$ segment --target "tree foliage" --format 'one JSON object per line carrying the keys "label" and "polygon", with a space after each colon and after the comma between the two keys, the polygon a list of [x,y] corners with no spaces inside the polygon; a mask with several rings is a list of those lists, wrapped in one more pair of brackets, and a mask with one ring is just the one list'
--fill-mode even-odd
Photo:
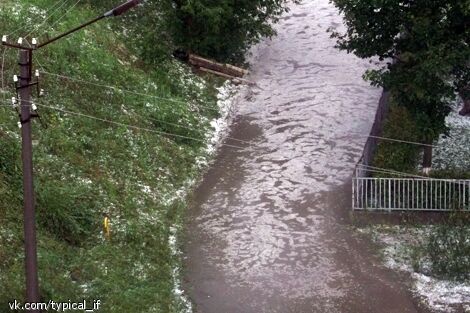
{"label": "tree foliage", "polygon": [[257,42],[262,37],[271,36],[275,33],[270,23],[276,22],[281,14],[288,10],[286,5],[289,0],[221,0],[217,1],[207,0],[172,0],[179,22],[177,38],[179,44],[191,50],[206,55],[231,60],[237,60],[241,54],[252,44]]}
{"label": "tree foliage", "polygon": [[399,104],[406,106],[416,119],[422,139],[428,141],[435,139],[446,130],[445,118],[450,111],[450,104],[455,98],[457,92],[464,92],[469,96],[466,87],[469,83],[470,73],[469,65],[470,55],[470,0],[441,1],[437,0],[405,0],[401,1],[391,0],[333,0],[344,16],[347,29],[345,33],[332,33],[338,40],[339,48],[352,52],[362,58],[376,57],[388,61],[387,65],[378,70],[368,71],[365,76],[375,84],[391,90]]}
{"label": "tree foliage", "polygon": [[[278,20],[282,13],[288,10],[287,2],[299,2],[297,0],[152,0],[142,1],[142,7],[127,14],[125,28],[137,28],[131,33],[140,35],[132,39],[134,44],[147,59],[158,59],[171,53],[173,48],[181,48],[189,50],[202,55],[225,61],[241,61],[246,50],[261,38],[271,36],[275,33],[272,24]],[[116,1],[106,0],[98,2],[89,0],[89,5],[111,8]]]}

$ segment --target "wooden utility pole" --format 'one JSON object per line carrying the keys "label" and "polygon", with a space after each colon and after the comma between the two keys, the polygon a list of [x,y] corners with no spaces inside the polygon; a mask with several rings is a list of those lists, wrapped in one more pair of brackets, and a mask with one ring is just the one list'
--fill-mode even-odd
{"label": "wooden utility pole", "polygon": [[[32,115],[31,89],[32,73],[32,50],[20,50],[20,54],[19,63],[20,67],[19,88],[21,117],[22,147],[23,181],[24,203],[24,233],[25,255],[26,283],[26,301],[31,303],[34,302],[39,302],[39,290],[37,260],[37,251],[35,206],[33,176],[32,141],[31,121]],[[32,312],[40,312],[36,310]]]}
{"label": "wooden utility pole", "polygon": [[[32,45],[27,46],[23,45],[23,39],[18,40],[18,44],[8,42],[7,34],[2,36],[2,45],[12,48],[19,49],[19,63],[20,67],[19,86],[17,84],[17,89],[20,99],[20,118],[22,138],[22,156],[23,178],[24,218],[25,271],[26,277],[26,302],[32,303],[36,303],[40,301],[38,276],[35,204],[33,174],[32,139],[31,119],[40,116],[35,112],[36,108],[31,101],[31,88],[40,82],[32,83],[32,63],[33,51],[50,44],[83,28],[100,20],[106,18],[121,15],[139,4],[141,0],[128,0],[128,1],[90,21],[57,36],[39,45],[34,37],[32,41]],[[28,310],[31,312],[39,313],[39,310]]]}

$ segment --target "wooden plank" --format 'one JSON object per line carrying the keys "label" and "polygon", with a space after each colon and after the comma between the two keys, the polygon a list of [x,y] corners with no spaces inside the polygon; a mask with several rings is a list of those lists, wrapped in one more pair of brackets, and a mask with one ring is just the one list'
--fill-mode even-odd
{"label": "wooden plank", "polygon": [[224,64],[209,60],[191,53],[190,52],[188,62],[192,65],[198,67],[209,69],[214,71],[226,74],[232,76],[241,78],[249,73],[246,69],[244,69],[228,64]]}
{"label": "wooden plank", "polygon": [[210,69],[202,67],[199,67],[198,69],[204,72],[210,73],[216,75],[233,80],[236,83],[245,83],[249,85],[255,85],[255,83],[246,79],[241,78],[239,77],[235,77],[225,73],[220,72]]}

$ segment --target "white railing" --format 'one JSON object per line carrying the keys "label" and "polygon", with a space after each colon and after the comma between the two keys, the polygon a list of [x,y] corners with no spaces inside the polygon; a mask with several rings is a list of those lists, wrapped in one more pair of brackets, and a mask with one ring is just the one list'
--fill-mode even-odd
{"label": "white railing", "polygon": [[408,211],[454,211],[459,210],[470,211],[470,180],[441,179],[421,178],[382,178],[366,177],[356,170],[352,182],[352,205],[354,210],[380,210],[391,211],[395,210]]}

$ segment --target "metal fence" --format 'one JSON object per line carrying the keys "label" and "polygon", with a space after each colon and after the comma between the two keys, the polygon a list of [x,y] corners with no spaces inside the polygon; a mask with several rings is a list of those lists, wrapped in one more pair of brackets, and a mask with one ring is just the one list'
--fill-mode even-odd
{"label": "metal fence", "polygon": [[381,96],[370,135],[366,142],[361,158],[356,167],[352,181],[352,206],[354,210],[412,211],[450,211],[459,210],[470,211],[470,180],[434,179],[425,177],[408,175],[398,178],[372,178],[370,173],[377,172],[391,176],[400,176],[404,174],[392,170],[378,169],[374,170],[372,164],[373,157],[378,144],[377,136],[381,136],[382,131],[389,109],[389,92],[384,91]]}
{"label": "metal fence", "polygon": [[452,211],[459,210],[470,211],[470,180],[435,179],[421,178],[385,178],[361,177],[354,175],[352,183],[352,201],[354,210],[379,210],[392,211],[396,210],[407,211]]}

